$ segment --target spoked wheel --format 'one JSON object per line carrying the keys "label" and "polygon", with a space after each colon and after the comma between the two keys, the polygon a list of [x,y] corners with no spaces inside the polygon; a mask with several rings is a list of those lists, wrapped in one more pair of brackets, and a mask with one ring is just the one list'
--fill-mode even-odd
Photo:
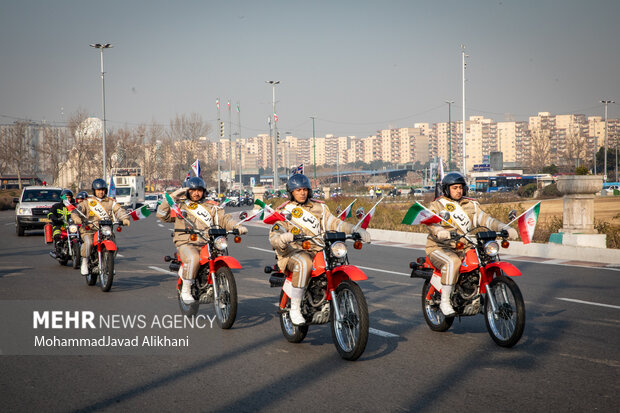
{"label": "spoked wheel", "polygon": [[[92,272],[95,267],[91,265],[93,264],[89,264],[89,274],[85,276],[86,283],[90,286],[94,286],[96,284],[98,276],[92,273]],[[93,263],[94,257],[95,254],[91,254],[90,261],[90,263]]]}
{"label": "spoked wheel", "polygon": [[225,329],[231,328],[236,318],[238,300],[237,295],[236,283],[232,272],[229,267],[222,266],[215,273],[215,279],[218,295],[218,299],[214,300],[214,304],[216,315],[216,321],[220,328]]}
{"label": "spoked wheel", "polygon": [[[287,303],[285,309],[281,311],[280,316],[280,323],[282,331],[284,336],[289,342],[294,343],[299,343],[304,340],[307,334],[309,327],[308,325],[294,325],[291,320],[289,315],[290,307],[290,298],[287,298]],[[281,291],[280,296],[280,304],[285,291]]]}
{"label": "spoked wheel", "polygon": [[445,317],[439,307],[440,299],[440,292],[436,291],[432,294],[431,300],[427,300],[427,295],[431,285],[429,281],[424,282],[422,294],[422,307],[425,320],[431,330],[440,332],[447,331],[453,323],[455,317]]}
{"label": "spoked wheel", "polygon": [[102,253],[102,259],[100,275],[100,287],[103,292],[108,292],[111,288],[113,282],[114,274],[114,252],[112,251],[104,250]]}
{"label": "spoked wheel", "polygon": [[75,242],[72,246],[72,265],[73,269],[77,269],[80,268],[81,261],[80,256],[79,244]]}
{"label": "spoked wheel", "polygon": [[499,346],[506,347],[511,347],[515,345],[521,337],[524,330],[525,322],[525,307],[521,292],[516,283],[511,279],[503,274],[493,279],[487,287],[487,294],[493,294],[498,307],[496,312],[493,311],[492,306],[489,299],[485,300],[485,319],[487,328],[489,333],[493,339]]}
{"label": "spoked wheel", "polygon": [[[337,303],[332,302],[332,311],[330,311],[330,317],[332,336],[335,345],[341,357],[352,361],[358,359],[364,351],[368,340],[369,322],[367,304],[361,288],[354,281],[344,281],[336,288],[336,295]],[[336,304],[343,321],[337,321],[333,306]]]}

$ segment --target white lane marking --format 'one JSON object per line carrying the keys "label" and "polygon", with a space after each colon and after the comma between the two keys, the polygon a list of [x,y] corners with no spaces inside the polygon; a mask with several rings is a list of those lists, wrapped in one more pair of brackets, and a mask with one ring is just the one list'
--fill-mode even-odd
{"label": "white lane marking", "polygon": [[575,299],[556,297],[556,299],[571,302],[590,305],[599,306],[610,308],[620,309],[620,306],[599,303],[586,301]]}
{"label": "white lane marking", "polygon": [[148,268],[164,273],[176,276],[177,275],[178,275],[177,273],[173,272],[157,267],[153,266],[149,266]]}
{"label": "white lane marking", "polygon": [[12,222],[8,222],[10,223],[5,223],[6,226],[11,225],[16,225]]}
{"label": "white lane marking", "polygon": [[247,248],[256,250],[270,253],[274,253],[274,251],[273,249],[271,250],[255,247],[249,246]]}
{"label": "white lane marking", "polygon": [[171,231],[174,231],[174,228],[167,228]]}
{"label": "white lane marking", "polygon": [[389,338],[400,337],[397,335],[384,331],[380,330],[370,327],[369,329],[369,333],[384,337]]}
{"label": "white lane marking", "polygon": [[367,267],[356,265],[358,268],[363,269],[374,271],[387,273],[399,275],[403,275],[408,277],[412,274],[408,273],[405,273],[392,271],[380,269],[369,267]]}
{"label": "white lane marking", "polygon": [[164,227],[164,225],[160,223],[160,224],[157,225],[160,227]]}
{"label": "white lane marking", "polygon": [[117,253],[117,256],[123,258],[124,256],[124,255]]}

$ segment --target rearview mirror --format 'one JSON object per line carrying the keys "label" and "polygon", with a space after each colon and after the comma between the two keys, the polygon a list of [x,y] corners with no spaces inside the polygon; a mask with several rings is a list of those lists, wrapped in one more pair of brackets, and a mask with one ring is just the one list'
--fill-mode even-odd
{"label": "rearview mirror", "polygon": [[508,219],[509,221],[513,221],[517,216],[517,211],[513,209],[514,210],[510,210],[508,214]]}
{"label": "rearview mirror", "polygon": [[451,217],[449,212],[445,210],[443,210],[438,213],[438,214],[442,219],[446,221],[450,220],[450,216]]}
{"label": "rearview mirror", "polygon": [[282,215],[284,216],[286,220],[290,221],[292,219],[292,215],[289,211],[285,211]]}
{"label": "rearview mirror", "polygon": [[364,214],[365,216],[365,211],[363,207],[359,207],[356,211],[356,218],[359,219],[363,218]]}
{"label": "rearview mirror", "polygon": [[242,220],[246,219],[248,215],[247,211],[242,211],[239,215],[240,220]]}

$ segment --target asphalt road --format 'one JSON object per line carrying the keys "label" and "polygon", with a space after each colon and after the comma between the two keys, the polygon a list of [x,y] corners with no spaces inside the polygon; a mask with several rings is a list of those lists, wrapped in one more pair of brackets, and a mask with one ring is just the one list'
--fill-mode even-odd
{"label": "asphalt road", "polygon": [[[368,244],[360,251],[349,249],[351,263],[362,267],[370,279],[360,283],[369,305],[371,333],[365,353],[355,363],[341,360],[332,342],[329,326],[314,326],[301,344],[289,344],[282,335],[276,311],[278,289],[271,289],[262,267],[274,264],[264,227],[252,226],[240,245],[231,244],[230,252],[244,267],[235,271],[240,301],[237,319],[231,331],[208,326],[213,309],[204,305],[200,311],[208,325],[199,328],[152,325],[153,321],[179,314],[175,293],[176,275],[169,273],[162,257],[174,252],[169,224],[161,224],[153,217],[137,222],[117,236],[119,251],[115,283],[109,293],[87,286],[77,270],[61,266],[49,256],[40,230],[19,238],[15,233],[13,211],[0,211],[0,267],[0,404],[2,411],[292,411],[470,411],[617,411],[620,403],[620,271],[540,264],[533,262],[514,262],[524,275],[516,279],[526,302],[527,324],[521,341],[512,349],[499,348],[488,335],[482,316],[464,318],[445,333],[432,332],[425,324],[420,307],[422,280],[409,278],[408,263],[423,253],[418,250]],[[35,348],[34,336],[123,337],[165,336],[188,339],[188,347],[92,348]],[[145,326],[116,325],[116,329],[33,329],[33,312],[48,310],[88,310],[105,319],[126,316],[142,317]]]}

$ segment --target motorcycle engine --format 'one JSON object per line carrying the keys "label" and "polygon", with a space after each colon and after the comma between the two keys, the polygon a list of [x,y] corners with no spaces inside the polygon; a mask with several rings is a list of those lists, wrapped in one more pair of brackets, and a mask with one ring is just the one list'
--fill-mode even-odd
{"label": "motorcycle engine", "polygon": [[468,273],[461,276],[457,285],[457,290],[460,296],[465,300],[471,300],[476,296],[480,277],[479,273],[476,271],[474,272]]}

